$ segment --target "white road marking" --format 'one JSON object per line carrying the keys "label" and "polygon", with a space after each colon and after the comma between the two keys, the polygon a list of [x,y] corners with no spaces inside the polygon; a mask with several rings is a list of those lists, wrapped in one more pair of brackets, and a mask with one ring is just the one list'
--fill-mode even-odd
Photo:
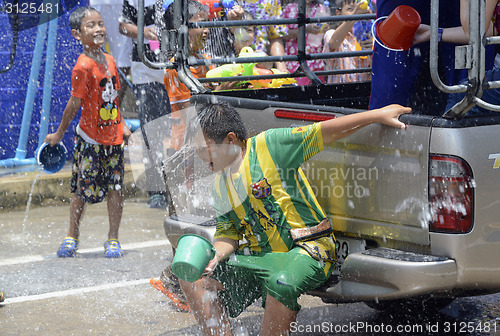
{"label": "white road marking", "polygon": [[[26,256],[4,259],[0,259],[0,266],[13,265],[28,263],[53,259],[57,258],[55,251],[52,255],[47,256],[39,255]],[[157,240],[141,242],[125,244],[121,245],[123,250],[131,250],[145,248],[160,246],[166,246],[170,245],[169,239],[164,240]],[[93,253],[101,251],[104,253],[103,247],[97,247],[95,248],[79,249],[77,254]]]}
{"label": "white road marking", "polygon": [[47,293],[35,295],[25,296],[10,298],[6,298],[4,302],[0,304],[0,306],[3,305],[16,303],[29,302],[46,299],[49,299],[65,297],[73,295],[80,295],[86,293],[119,288],[146,284],[150,282],[150,278],[147,279],[143,279],[128,281],[119,282],[110,284],[101,285],[90,287],[86,287],[73,289]]}

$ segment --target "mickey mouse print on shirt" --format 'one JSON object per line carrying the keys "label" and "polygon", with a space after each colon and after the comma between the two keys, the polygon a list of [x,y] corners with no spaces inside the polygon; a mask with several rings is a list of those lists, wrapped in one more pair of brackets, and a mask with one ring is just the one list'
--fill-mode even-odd
{"label": "mickey mouse print on shirt", "polygon": [[104,122],[98,126],[105,126],[112,125],[114,121],[118,116],[118,107],[114,100],[118,97],[118,93],[115,87],[116,83],[116,77],[112,76],[111,80],[106,77],[100,81],[100,87],[103,88],[102,92],[102,96],[103,102],[99,111],[99,115]]}

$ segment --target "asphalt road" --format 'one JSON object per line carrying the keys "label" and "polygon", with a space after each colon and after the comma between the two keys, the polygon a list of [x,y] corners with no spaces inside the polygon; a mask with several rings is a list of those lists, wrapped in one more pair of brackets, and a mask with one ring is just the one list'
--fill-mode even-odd
{"label": "asphalt road", "polygon": [[[104,259],[102,245],[106,239],[108,226],[106,204],[88,206],[81,228],[80,247],[77,258],[57,259],[55,253],[68,228],[69,205],[47,205],[43,207],[0,213],[0,289],[6,293],[7,300],[0,307],[0,335],[200,335],[199,330],[192,315],[178,310],[170,304],[169,299],[149,284],[150,278],[158,276],[172,256],[170,246],[163,229],[164,210],[147,209],[144,199],[127,199],[120,234],[120,240],[125,251],[123,259]],[[293,329],[295,335],[500,335],[500,294],[459,299],[438,313],[414,310],[410,312],[386,313],[377,312],[361,303],[335,305],[322,303],[320,299],[305,295],[299,300],[303,308]],[[257,302],[231,323],[239,335],[258,335],[263,310]]]}

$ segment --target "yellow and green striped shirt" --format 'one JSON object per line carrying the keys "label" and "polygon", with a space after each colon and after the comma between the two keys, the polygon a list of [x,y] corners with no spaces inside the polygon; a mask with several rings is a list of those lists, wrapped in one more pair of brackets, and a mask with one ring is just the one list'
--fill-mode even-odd
{"label": "yellow and green striped shirt", "polygon": [[[240,246],[240,252],[288,252],[294,245],[289,229],[315,226],[327,217],[320,206],[300,166],[305,161],[324,149],[320,123],[307,126],[294,128],[271,129],[246,140],[246,152],[238,172],[232,173],[227,170],[217,175],[214,185],[214,204],[217,214],[217,226],[215,238],[227,238],[238,240],[245,238],[246,243]],[[310,242],[310,247],[334,256],[334,241],[328,237],[326,239],[320,238]]]}

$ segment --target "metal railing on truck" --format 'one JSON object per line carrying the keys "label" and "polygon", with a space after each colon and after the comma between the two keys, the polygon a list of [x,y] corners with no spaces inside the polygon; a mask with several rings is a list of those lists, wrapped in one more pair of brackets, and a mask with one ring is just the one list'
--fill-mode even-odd
{"label": "metal railing on truck", "polygon": [[[234,81],[235,77],[202,78],[197,80],[190,72],[189,67],[194,66],[212,64],[218,65],[227,64],[236,64],[264,62],[281,62],[298,61],[300,65],[299,69],[294,73],[253,76],[238,76],[236,80],[241,81],[264,79],[299,77],[308,77],[313,85],[323,85],[318,76],[335,75],[350,73],[362,73],[371,71],[371,67],[348,70],[330,70],[313,72],[307,65],[307,60],[328,59],[347,57],[367,56],[372,54],[372,50],[365,50],[349,52],[337,52],[310,54],[306,53],[306,25],[310,23],[318,23],[368,20],[375,19],[376,14],[343,15],[306,18],[306,0],[298,0],[298,17],[294,19],[236,20],[230,21],[188,22],[188,0],[174,0],[173,7],[175,21],[170,23],[171,29],[162,32],[161,39],[162,53],[174,55],[174,62],[153,62],[144,55],[144,0],[138,0],[138,54],[142,61],[149,67],[155,69],[176,69],[180,79],[190,90],[193,94],[204,93],[208,91],[201,83],[212,82]],[[188,28],[205,28],[236,27],[278,25],[289,25],[298,24],[298,50],[297,55],[254,57],[233,57],[215,58],[208,60],[190,59],[188,49],[189,41]]]}
{"label": "metal railing on truck", "polygon": [[500,36],[492,37],[485,37],[485,4],[486,0],[473,0],[469,1],[469,45],[457,46],[455,52],[455,69],[468,69],[468,79],[467,84],[461,85],[445,85],[441,80],[438,73],[438,35],[439,13],[439,0],[431,0],[431,17],[430,62],[431,76],[435,85],[441,90],[447,93],[454,93],[465,92],[465,97],[442,115],[443,117],[454,119],[464,117],[467,112],[476,105],[489,110],[500,112],[500,105],[496,105],[488,103],[481,99],[484,90],[491,89],[500,88],[500,81],[485,81],[485,49],[487,45],[494,44],[500,44]]}
{"label": "metal railing on truck", "polygon": [[[234,77],[226,77],[198,79],[193,77],[188,67],[210,63],[215,65],[260,62],[279,62],[298,61],[300,65],[299,69],[291,74],[279,74],[255,76],[238,76],[239,81],[262,79],[298,77],[308,77],[313,85],[322,85],[319,76],[367,72],[371,71],[371,67],[348,70],[331,70],[314,72],[307,66],[307,60],[326,59],[372,55],[372,50],[310,54],[305,52],[306,25],[310,23],[316,23],[369,20],[375,18],[376,14],[371,14],[306,18],[305,0],[298,0],[298,17],[294,19],[279,19],[219,21],[188,23],[188,0],[177,0],[173,1],[175,21],[170,23],[171,27],[162,33],[161,40],[162,52],[174,55],[174,62],[151,62],[144,54],[144,0],[138,0],[138,52],[141,59],[148,67],[156,69],[176,69],[180,79],[190,90],[193,94],[204,93],[208,91],[201,83],[208,82],[234,81]],[[449,110],[444,113],[443,117],[453,119],[464,117],[469,110],[476,105],[500,113],[500,105],[494,105],[486,102],[481,99],[484,90],[500,88],[500,81],[485,81],[485,47],[490,44],[500,44],[500,36],[492,37],[485,37],[485,0],[470,1],[470,12],[469,45],[456,46],[455,69],[468,69],[468,83],[458,85],[445,85],[439,76],[438,67],[438,37],[439,15],[439,0],[431,0],[431,9],[430,70],[432,79],[437,88],[447,93],[465,92],[465,97]],[[254,57],[234,57],[216,58],[209,60],[190,59],[188,49],[189,42],[188,29],[193,28],[241,27],[271,25],[298,24],[298,50],[297,55]]]}

